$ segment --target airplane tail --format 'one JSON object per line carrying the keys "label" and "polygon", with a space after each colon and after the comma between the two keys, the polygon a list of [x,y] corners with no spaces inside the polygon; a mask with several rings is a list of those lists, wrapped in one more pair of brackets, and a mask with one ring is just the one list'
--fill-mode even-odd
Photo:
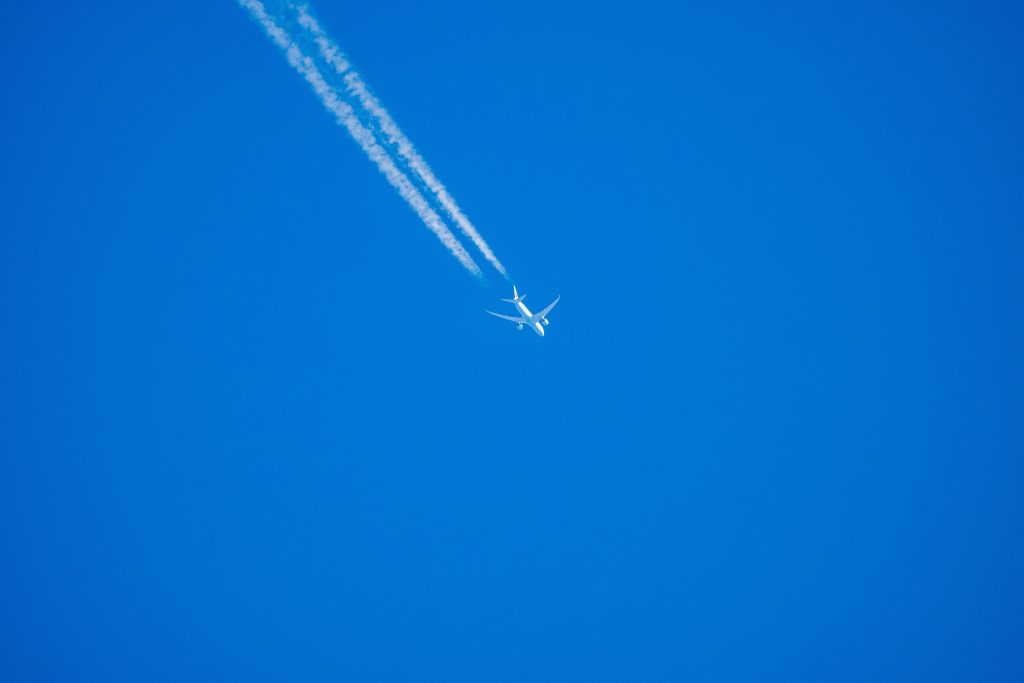
{"label": "airplane tail", "polygon": [[500,299],[502,301],[514,304],[523,300],[526,298],[526,295],[519,296],[515,286],[513,286],[513,299]]}

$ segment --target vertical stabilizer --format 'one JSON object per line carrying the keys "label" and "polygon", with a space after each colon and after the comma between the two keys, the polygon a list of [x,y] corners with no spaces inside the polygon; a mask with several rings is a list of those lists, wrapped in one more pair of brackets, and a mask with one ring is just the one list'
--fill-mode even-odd
{"label": "vertical stabilizer", "polygon": [[513,284],[513,299],[501,299],[502,301],[515,304],[525,299],[527,295],[519,296],[516,288]]}

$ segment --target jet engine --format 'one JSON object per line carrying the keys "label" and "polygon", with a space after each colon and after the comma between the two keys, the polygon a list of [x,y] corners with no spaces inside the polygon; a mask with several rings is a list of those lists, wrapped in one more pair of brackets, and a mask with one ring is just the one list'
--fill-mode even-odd
{"label": "jet engine", "polygon": [[547,318],[543,318],[542,321],[545,326],[549,325],[549,322]]}
{"label": "jet engine", "polygon": [[521,324],[517,324],[517,330],[522,331],[524,328],[523,324],[519,323]]}

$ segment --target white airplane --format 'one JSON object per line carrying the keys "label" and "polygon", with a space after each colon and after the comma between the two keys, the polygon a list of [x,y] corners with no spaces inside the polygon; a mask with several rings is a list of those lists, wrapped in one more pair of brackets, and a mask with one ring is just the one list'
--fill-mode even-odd
{"label": "white airplane", "polygon": [[521,316],[508,316],[485,310],[488,314],[517,323],[517,330],[521,330],[527,325],[537,334],[543,337],[545,333],[543,327],[549,324],[547,314],[553,309],[560,299],[560,295],[549,305],[537,314],[532,314],[522,302],[527,295],[519,296],[514,285],[512,299],[502,299],[502,301],[514,304]]}

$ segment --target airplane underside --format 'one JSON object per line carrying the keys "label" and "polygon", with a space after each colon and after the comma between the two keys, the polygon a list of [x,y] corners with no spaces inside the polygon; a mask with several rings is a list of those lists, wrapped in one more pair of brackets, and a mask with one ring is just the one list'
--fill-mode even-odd
{"label": "airplane underside", "polygon": [[522,302],[526,295],[519,296],[515,287],[513,287],[513,298],[501,300],[513,304],[520,316],[509,316],[493,312],[485,309],[486,312],[496,317],[511,321],[516,324],[517,330],[523,330],[527,325],[539,336],[545,336],[544,326],[550,325],[546,316],[560,300],[560,296],[553,302],[537,314],[533,314]]}

